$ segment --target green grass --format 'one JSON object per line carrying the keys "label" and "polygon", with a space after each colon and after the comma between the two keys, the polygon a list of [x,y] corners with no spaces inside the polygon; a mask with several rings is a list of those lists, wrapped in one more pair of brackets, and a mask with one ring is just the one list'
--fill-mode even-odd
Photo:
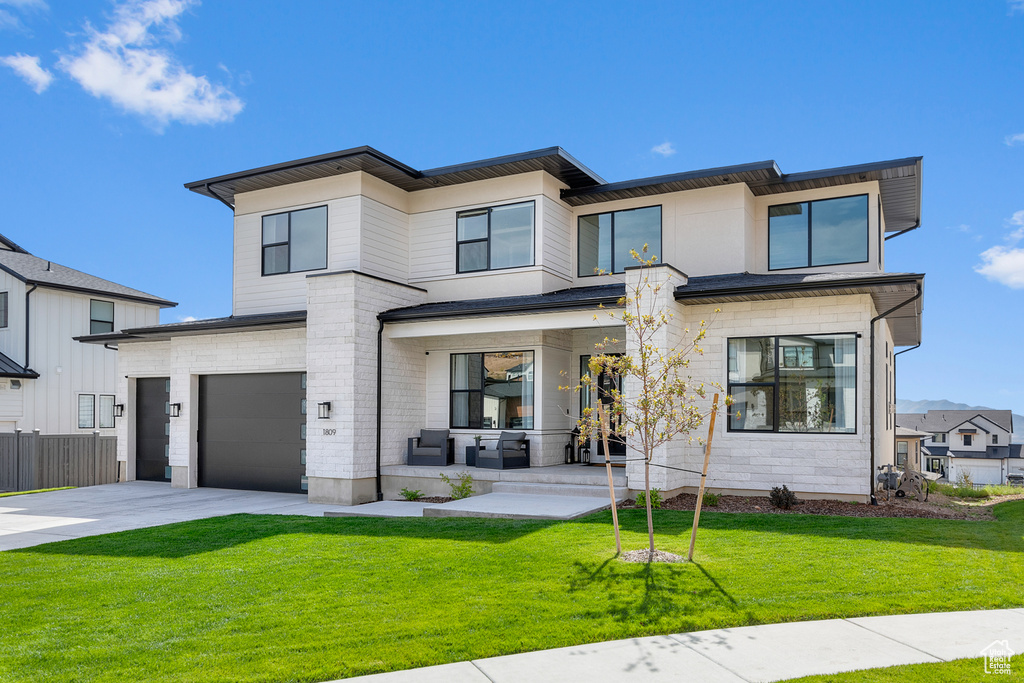
{"label": "green grass", "polygon": [[44,489],[24,491],[0,493],[0,497],[6,497],[39,493],[54,491],[66,490],[75,488],[76,487],[63,487]]}
{"label": "green grass", "polygon": [[933,481],[929,483],[929,491],[936,492],[952,497],[962,498],[981,499],[988,498],[993,496],[1014,495],[1024,494],[1024,488],[1020,487],[1005,485],[988,485],[981,489],[977,489],[970,487],[941,483]]}
{"label": "green grass", "polygon": [[906,665],[819,676],[804,677],[787,681],[785,683],[889,683],[894,680],[903,683],[962,683],[966,681],[996,681],[1003,683],[1024,681],[1024,656],[1011,657],[1011,675],[987,675],[984,670],[984,658],[964,659],[948,662]]}
{"label": "green grass", "polygon": [[[314,681],[620,638],[751,624],[892,613],[1021,607],[1024,594],[1024,500],[996,506],[997,522],[703,513],[695,563],[651,566],[614,560],[608,512],[568,523],[466,519],[317,518],[239,515],[62,542],[0,554],[0,680]],[[686,554],[692,514],[658,510],[655,524],[659,548]],[[647,543],[643,510],[621,512],[625,549],[643,547]]]}

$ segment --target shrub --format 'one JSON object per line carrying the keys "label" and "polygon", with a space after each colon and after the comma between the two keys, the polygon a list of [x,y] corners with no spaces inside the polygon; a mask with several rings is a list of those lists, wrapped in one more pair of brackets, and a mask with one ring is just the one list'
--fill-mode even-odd
{"label": "shrub", "polygon": [[442,481],[450,487],[451,491],[450,497],[457,501],[471,496],[473,492],[472,487],[473,480],[471,474],[467,472],[463,472],[455,475],[456,483],[449,477],[443,473],[439,474]]}
{"label": "shrub", "polygon": [[411,490],[407,488],[403,488],[400,493],[406,500],[410,501],[414,501],[420,498],[422,494],[422,490]]}
{"label": "shrub", "polygon": [[799,502],[795,494],[789,490],[787,484],[780,487],[773,487],[769,497],[771,504],[780,509],[789,509]]}
{"label": "shrub", "polygon": [[[656,488],[651,488],[651,509],[660,509],[662,504],[662,496],[660,490]],[[638,507],[642,507],[646,508],[646,493],[642,491],[636,495],[634,504]]]}
{"label": "shrub", "polygon": [[973,475],[970,469],[961,467],[958,470],[956,481],[956,488],[962,488],[973,489],[974,484],[973,479]]}
{"label": "shrub", "polygon": [[702,504],[705,506],[713,507],[717,507],[721,498],[721,494],[715,494],[710,491],[705,491],[703,495]]}

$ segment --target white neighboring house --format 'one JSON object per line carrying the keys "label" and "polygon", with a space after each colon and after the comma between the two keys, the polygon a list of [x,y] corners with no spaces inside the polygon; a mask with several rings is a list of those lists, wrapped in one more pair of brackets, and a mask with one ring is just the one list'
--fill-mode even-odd
{"label": "white neighboring house", "polygon": [[[710,320],[704,355],[693,360],[692,375],[719,383],[738,399],[732,414],[717,421],[711,478],[715,490],[761,494],[782,483],[803,496],[868,499],[879,465],[895,461],[894,348],[921,343],[923,274],[884,272],[884,240],[920,226],[921,158],[912,158],[792,174],[767,161],[609,184],[558,147],[428,170],[416,170],[367,146],[192,182],[185,187],[231,209],[234,241],[232,316],[217,319],[138,327],[82,340],[119,347],[118,396],[125,402],[127,419],[118,421],[118,449],[129,478],[162,478],[166,453],[173,487],[209,486],[308,492],[309,501],[348,504],[396,496],[402,486],[442,494],[437,467],[406,465],[406,442],[424,428],[448,430],[455,441],[454,461],[462,467],[475,435],[494,440],[502,429],[527,433],[531,470],[474,472],[478,492],[513,478],[570,484],[581,470],[562,468],[574,415],[597,395],[575,396],[558,388],[575,382],[598,340],[625,337],[625,329],[595,314],[616,304],[637,272],[627,254],[647,243],[660,260],[650,277],[664,283],[658,304],[674,314],[663,345]],[[703,454],[682,438],[657,450],[652,478],[652,485],[668,494],[695,484]],[[617,476],[628,489],[642,489],[643,468],[634,457]]]}
{"label": "white neighboring house", "polygon": [[1021,445],[1009,443],[1013,430],[1011,410],[960,410],[948,411],[932,410],[925,413],[898,414],[896,419],[899,426],[927,433],[922,445],[923,466],[925,471],[937,473],[954,484],[965,471],[975,484],[1006,484],[1008,475],[1024,475],[1024,461],[1021,457]]}
{"label": "white neighboring house", "polygon": [[0,234],[0,432],[40,430],[42,434],[115,433],[114,405],[117,387],[117,353],[115,349],[77,343],[75,337],[158,322],[160,309],[175,303],[38,258]]}

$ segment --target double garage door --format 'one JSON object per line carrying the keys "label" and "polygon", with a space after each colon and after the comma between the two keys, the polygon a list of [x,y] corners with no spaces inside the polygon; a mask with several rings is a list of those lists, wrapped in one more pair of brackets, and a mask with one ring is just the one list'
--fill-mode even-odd
{"label": "double garage door", "polygon": [[305,377],[303,373],[276,373],[271,374],[221,375],[201,376],[199,383],[198,484],[205,487],[290,492],[300,493],[305,490]]}

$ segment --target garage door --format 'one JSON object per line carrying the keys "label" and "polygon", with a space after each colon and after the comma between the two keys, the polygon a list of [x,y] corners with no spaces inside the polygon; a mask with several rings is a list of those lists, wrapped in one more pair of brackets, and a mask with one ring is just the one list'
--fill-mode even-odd
{"label": "garage door", "polygon": [[169,378],[143,378],[136,380],[136,480],[170,481],[168,455],[169,433]]}
{"label": "garage door", "polygon": [[1002,469],[1000,460],[990,461],[972,460],[964,461],[958,459],[957,466],[959,470],[969,470],[973,484],[986,485],[998,485],[1003,483],[1002,478]]}
{"label": "garage door", "polygon": [[305,376],[301,373],[218,375],[200,377],[199,394],[199,486],[301,493],[304,489],[305,459]]}

